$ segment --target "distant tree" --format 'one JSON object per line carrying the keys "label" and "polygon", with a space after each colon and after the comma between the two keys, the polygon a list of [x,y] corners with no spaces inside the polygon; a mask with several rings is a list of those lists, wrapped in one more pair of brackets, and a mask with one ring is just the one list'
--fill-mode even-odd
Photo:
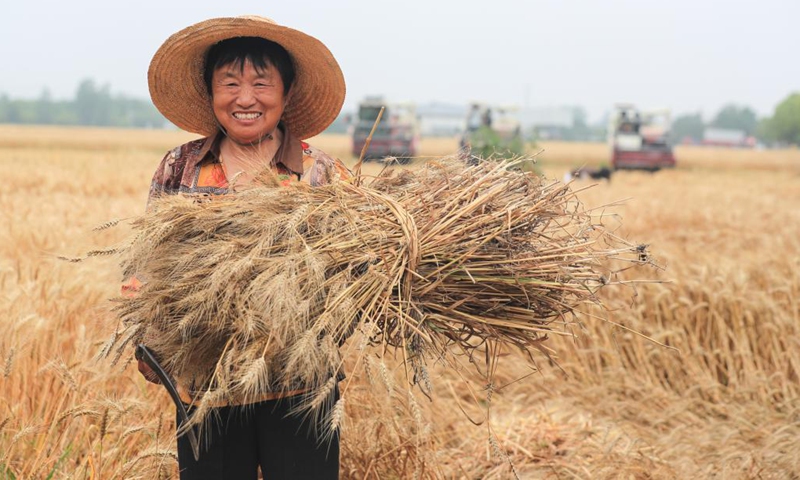
{"label": "distant tree", "polygon": [[167,123],[165,119],[150,102],[134,99],[121,95],[114,98],[112,102],[112,124],[120,126],[143,128],[159,128],[164,127]]}
{"label": "distant tree", "polygon": [[8,100],[6,103],[3,121],[9,123],[23,123],[23,113],[18,101],[12,100]]}
{"label": "distant tree", "polygon": [[711,123],[712,126],[719,128],[742,130],[749,135],[754,135],[758,126],[758,120],[755,111],[747,107],[730,104],[725,106],[719,111],[714,119]]}
{"label": "distant tree", "polygon": [[52,123],[56,125],[75,125],[79,124],[77,113],[75,109],[74,101],[70,100],[61,100],[52,102],[53,113],[52,115],[53,119]]}
{"label": "distant tree", "polygon": [[0,123],[4,123],[8,122],[7,117],[7,111],[10,101],[10,100],[7,94],[3,93],[4,94],[0,94]]}
{"label": "distant tree", "polygon": [[39,124],[50,124],[54,123],[55,114],[54,105],[51,94],[46,87],[42,92],[35,106],[36,115],[35,122]]}
{"label": "distant tree", "polygon": [[572,107],[573,121],[571,126],[564,134],[564,139],[574,141],[584,141],[589,140],[592,135],[592,131],[587,122],[587,114],[584,108],[580,107]]}
{"label": "distant tree", "polygon": [[767,117],[760,120],[756,131],[756,138],[763,142],[767,144],[774,144],[777,140],[773,134],[771,122],[771,118]]}
{"label": "distant tree", "polygon": [[695,142],[699,142],[702,140],[705,128],[701,113],[696,113],[694,114],[686,114],[679,116],[672,122],[671,133],[674,142],[681,142],[687,137]]}
{"label": "distant tree", "polygon": [[762,131],[768,139],[789,144],[800,145],[800,93],[793,93],[783,100],[776,108],[773,116],[765,121],[762,127]]}
{"label": "distant tree", "polygon": [[79,85],[76,94],[74,103],[79,121],[81,124],[91,125],[94,119],[95,112],[97,108],[97,97],[95,84],[93,80],[89,79],[84,79]]}
{"label": "distant tree", "polygon": [[37,100],[12,99],[6,94],[0,95],[0,123],[114,126],[148,128],[161,128],[167,125],[167,121],[149,101],[131,98],[121,95],[112,97],[109,86],[98,87],[93,80],[87,79],[79,84],[74,100],[54,100],[48,89],[44,89]]}
{"label": "distant tree", "polygon": [[110,125],[112,104],[108,85],[98,88],[93,80],[89,79],[85,79],[80,83],[75,96],[75,106],[80,125]]}

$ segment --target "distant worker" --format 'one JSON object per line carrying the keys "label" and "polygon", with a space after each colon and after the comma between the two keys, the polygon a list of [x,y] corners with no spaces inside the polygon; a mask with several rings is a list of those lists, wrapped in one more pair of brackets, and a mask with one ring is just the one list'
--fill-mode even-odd
{"label": "distant worker", "polygon": [[481,120],[480,109],[477,104],[472,104],[469,111],[467,119],[467,130],[472,131],[477,130],[481,125]]}
{"label": "distant worker", "polygon": [[484,126],[490,128],[492,127],[492,116],[491,109],[487,107],[482,116],[481,121],[482,126]]}

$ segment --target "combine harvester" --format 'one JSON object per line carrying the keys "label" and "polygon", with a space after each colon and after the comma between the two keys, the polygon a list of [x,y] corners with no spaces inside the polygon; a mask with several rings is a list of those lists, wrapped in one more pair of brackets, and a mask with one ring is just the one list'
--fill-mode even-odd
{"label": "combine harvester", "polygon": [[614,170],[632,169],[656,171],[662,168],[674,168],[676,163],[669,137],[671,123],[669,110],[641,111],[629,104],[617,104],[611,116],[608,131],[608,139],[611,150],[611,162]]}
{"label": "combine harvester", "polygon": [[516,107],[506,106],[493,106],[480,102],[472,102],[467,113],[462,134],[458,146],[465,151],[469,151],[472,156],[473,161],[480,158],[516,158],[524,153],[524,142],[521,125]]}
{"label": "combine harvester", "polygon": [[359,157],[381,108],[385,108],[379,124],[375,131],[363,160],[380,159],[387,157],[396,157],[398,162],[404,164],[409,162],[411,158],[418,154],[420,135],[419,120],[416,113],[416,106],[411,103],[387,102],[381,97],[368,97],[359,104],[358,117],[353,131],[352,144],[352,153],[355,158]]}

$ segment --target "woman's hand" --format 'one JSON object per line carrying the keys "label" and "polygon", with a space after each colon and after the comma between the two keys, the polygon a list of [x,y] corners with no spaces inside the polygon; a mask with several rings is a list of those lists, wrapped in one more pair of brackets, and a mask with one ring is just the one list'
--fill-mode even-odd
{"label": "woman's hand", "polygon": [[156,384],[160,384],[161,382],[155,372],[142,360],[138,360],[138,370],[143,376],[147,381]]}

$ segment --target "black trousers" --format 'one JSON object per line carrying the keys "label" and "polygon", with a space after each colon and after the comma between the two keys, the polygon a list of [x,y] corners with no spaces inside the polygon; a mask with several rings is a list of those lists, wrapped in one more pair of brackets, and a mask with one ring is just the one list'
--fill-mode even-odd
{"label": "black trousers", "polygon": [[[203,431],[199,460],[195,461],[188,437],[184,435],[178,438],[178,455],[181,480],[257,480],[260,465],[264,480],[338,480],[339,460],[339,439],[338,432],[330,439],[321,440],[310,420],[288,414],[297,403],[298,396],[284,399],[267,401],[244,406],[224,407],[217,409],[216,415],[209,415],[209,423]],[[338,388],[333,393],[330,406],[338,399]]]}

